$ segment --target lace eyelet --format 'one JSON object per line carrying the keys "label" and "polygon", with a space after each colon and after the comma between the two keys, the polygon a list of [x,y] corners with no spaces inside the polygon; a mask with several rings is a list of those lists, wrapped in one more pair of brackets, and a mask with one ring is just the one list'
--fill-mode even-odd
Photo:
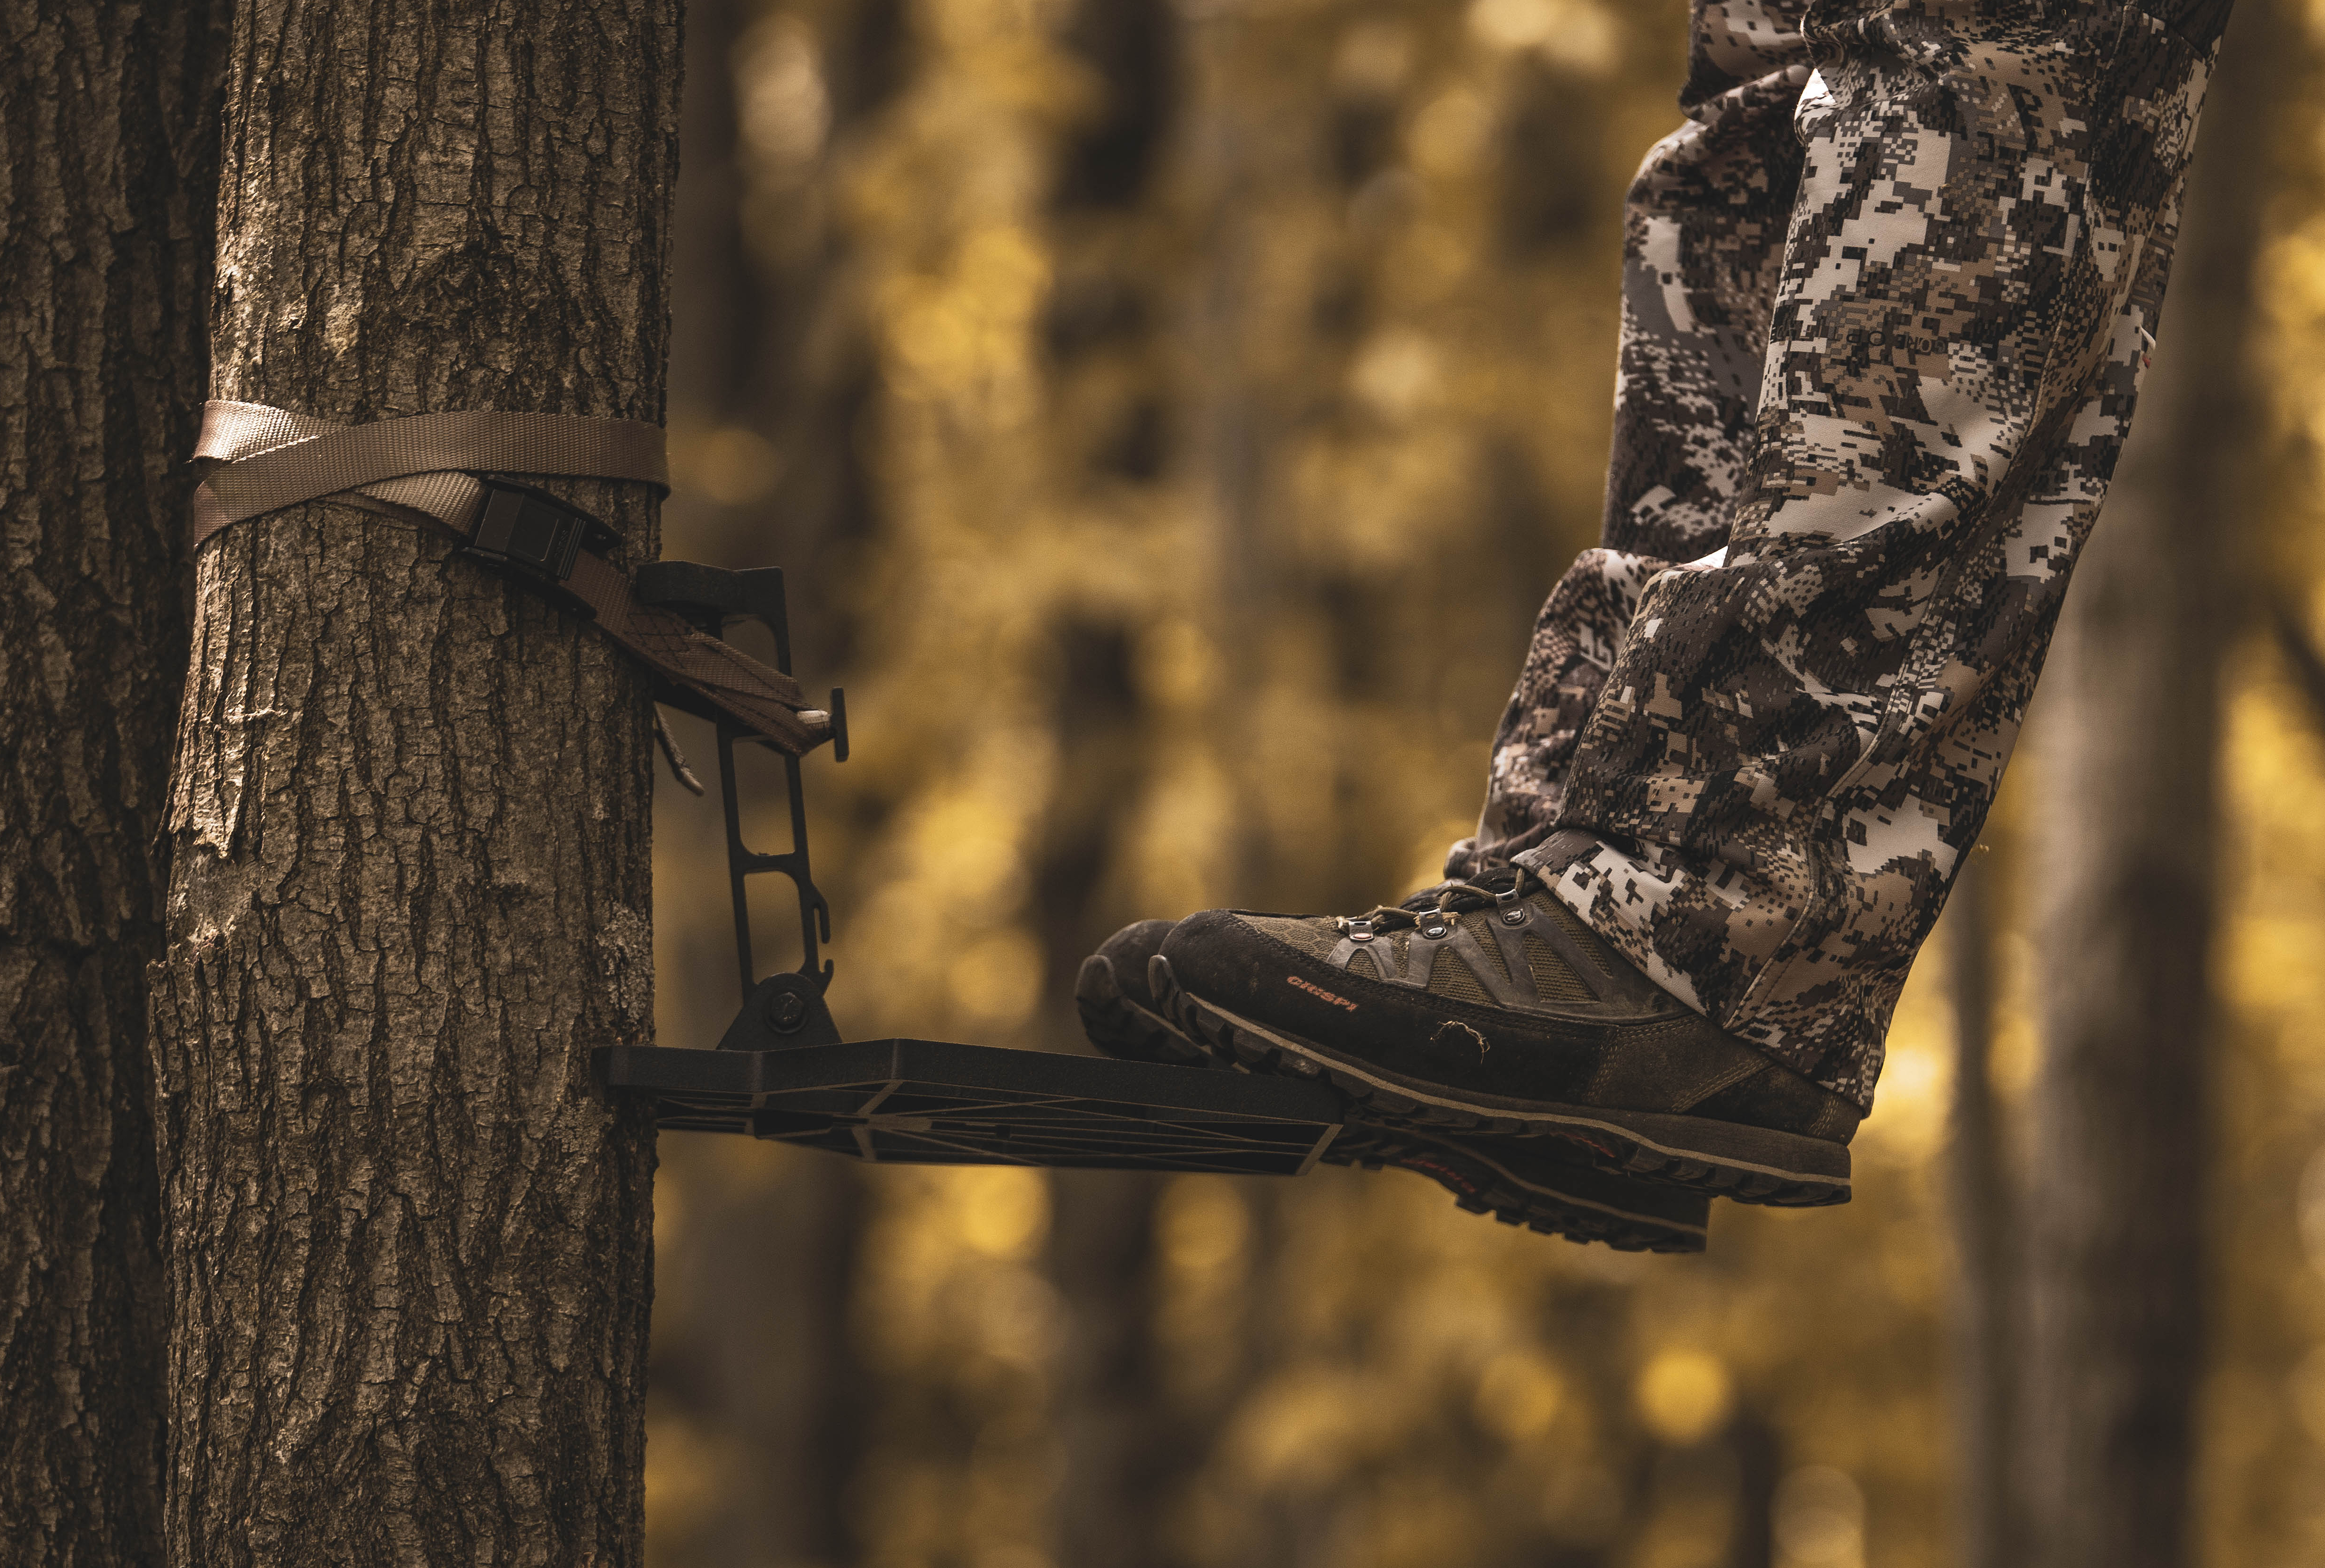
{"label": "lace eyelet", "polygon": [[1529,915],[1525,907],[1521,905],[1514,905],[1501,911],[1500,919],[1504,924],[1514,927],[1524,925],[1528,921]]}
{"label": "lace eyelet", "polygon": [[1428,940],[1437,940],[1445,937],[1449,932],[1450,927],[1442,923],[1433,923],[1422,926],[1420,934]]}

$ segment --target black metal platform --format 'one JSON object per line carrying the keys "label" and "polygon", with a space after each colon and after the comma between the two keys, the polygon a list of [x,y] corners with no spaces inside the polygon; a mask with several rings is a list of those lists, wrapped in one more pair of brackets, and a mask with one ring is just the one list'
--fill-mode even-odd
{"label": "black metal platform", "polygon": [[1339,1131],[1348,1102],[1321,1084],[1227,1072],[911,1039],[889,1039],[766,1050],[609,1047],[596,1052],[597,1066],[608,1086],[651,1092],[662,1129],[741,1133],[887,1164],[987,1164],[1255,1174],[1301,1174],[1312,1166]]}

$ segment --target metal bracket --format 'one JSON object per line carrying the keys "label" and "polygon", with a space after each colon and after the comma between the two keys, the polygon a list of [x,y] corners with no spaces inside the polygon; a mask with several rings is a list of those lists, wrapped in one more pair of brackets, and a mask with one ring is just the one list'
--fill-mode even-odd
{"label": "metal bracket", "polygon": [[765,1051],[839,1044],[841,1038],[817,982],[810,977],[791,970],[773,974],[755,987],[716,1048],[727,1051]]}
{"label": "metal bracket", "polygon": [[[735,755],[737,743],[765,745],[759,737],[722,721],[717,728],[719,768],[743,1010],[720,1043],[721,1049],[763,1050],[834,1043],[840,1038],[823,999],[834,970],[829,959],[819,964],[819,943],[831,941],[829,904],[811,880],[801,758],[783,756],[792,847],[780,855],[754,851],[743,841]],[[728,571],[690,562],[666,561],[642,567],[635,578],[639,599],[685,617],[706,635],[721,638],[736,620],[756,620],[773,636],[776,669],[789,675],[792,657],[783,571],[779,567]],[[746,891],[747,877],[779,873],[792,881],[798,896],[802,961],[798,970],[757,981]],[[846,760],[848,745],[843,691],[834,687],[830,697],[835,760]]]}

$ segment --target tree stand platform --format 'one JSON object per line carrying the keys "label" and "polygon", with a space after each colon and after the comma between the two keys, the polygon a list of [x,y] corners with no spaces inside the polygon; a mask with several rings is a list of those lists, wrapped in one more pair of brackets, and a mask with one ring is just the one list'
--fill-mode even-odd
{"label": "tree stand platform", "polygon": [[[651,1094],[660,1129],[742,1134],[886,1164],[1005,1164],[1291,1175],[1309,1171],[1342,1129],[1349,1105],[1343,1095],[1320,1083],[1206,1069],[913,1039],[844,1042],[824,1001],[833,965],[818,961],[819,942],[830,941],[829,906],[811,881],[800,757],[784,756],[793,848],[781,856],[753,852],[742,840],[734,747],[760,740],[680,691],[660,691],[661,700],[716,722],[743,1007],[714,1049],[610,1046],[595,1052],[596,1069],[608,1089]],[[722,636],[739,620],[756,620],[774,636],[777,669],[791,673],[791,651],[781,570],[729,571],[681,561],[644,567],[635,583],[640,600],[681,613],[709,635]],[[755,981],[746,880],[768,872],[787,876],[797,890],[803,958],[801,969]],[[831,694],[835,759],[848,756],[844,695]]]}

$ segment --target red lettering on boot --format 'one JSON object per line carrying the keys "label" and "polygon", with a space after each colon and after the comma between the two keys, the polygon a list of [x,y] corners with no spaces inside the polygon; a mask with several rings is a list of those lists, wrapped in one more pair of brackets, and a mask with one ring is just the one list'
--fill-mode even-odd
{"label": "red lettering on boot", "polygon": [[1357,1010],[1357,1004],[1322,988],[1296,976],[1287,976],[1290,984],[1321,999],[1352,1012]]}

